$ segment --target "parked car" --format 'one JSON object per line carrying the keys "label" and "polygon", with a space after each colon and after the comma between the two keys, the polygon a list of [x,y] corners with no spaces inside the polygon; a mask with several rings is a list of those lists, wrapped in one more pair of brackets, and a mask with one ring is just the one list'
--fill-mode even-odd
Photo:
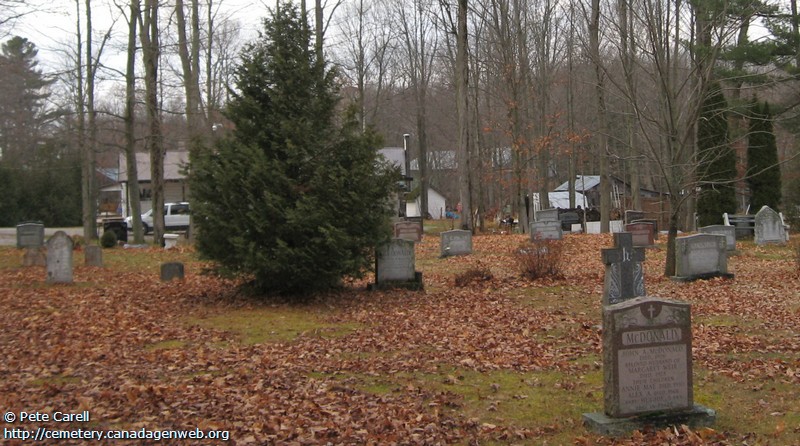
{"label": "parked car", "polygon": [[[165,203],[164,208],[165,229],[175,231],[188,229],[190,224],[190,210],[189,203],[185,202],[178,202],[174,203]],[[144,234],[152,233],[153,225],[152,209],[141,215]],[[132,230],[132,217],[130,216],[125,219],[129,231]]]}

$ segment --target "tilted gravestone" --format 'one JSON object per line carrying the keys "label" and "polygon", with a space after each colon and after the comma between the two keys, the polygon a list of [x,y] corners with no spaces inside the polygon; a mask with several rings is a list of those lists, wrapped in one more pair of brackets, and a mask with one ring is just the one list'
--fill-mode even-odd
{"label": "tilted gravestone", "polygon": [[47,283],[73,283],[73,240],[63,231],[57,231],[47,242],[46,264],[47,278]]}
{"label": "tilted gravestone", "polygon": [[531,240],[561,240],[563,237],[563,232],[561,222],[557,220],[553,221],[535,221],[530,224],[530,232]]}
{"label": "tilted gravestone", "polygon": [[559,221],[559,209],[555,208],[548,208],[550,209],[545,209],[537,211],[535,215],[535,221],[539,222],[550,221]]}
{"label": "tilted gravestone", "polygon": [[101,247],[96,245],[88,245],[84,248],[85,266],[98,267],[103,267],[103,251]]}
{"label": "tilted gravestone", "polygon": [[603,298],[603,305],[615,304],[626,300],[645,295],[643,263],[645,259],[644,248],[633,247],[632,233],[622,232],[614,234],[614,248],[606,248],[601,251],[602,262],[606,265]]}
{"label": "tilted gravestone", "polygon": [[632,242],[634,247],[653,247],[655,243],[654,240],[654,225],[648,222],[642,222],[638,222],[625,225],[625,232],[628,232],[632,234]]}
{"label": "tilted gravestone", "polygon": [[763,206],[758,212],[755,217],[755,242],[757,245],[770,244],[786,244],[786,230],[779,214],[767,206]]}
{"label": "tilted gravestone", "polygon": [[694,404],[693,397],[691,310],[690,304],[653,297],[641,297],[603,308],[604,413],[584,414],[584,421],[591,429],[604,434],[617,435],[648,425],[663,426],[684,424],[694,427],[712,425],[717,415],[713,410]]}
{"label": "tilted gravestone", "polygon": [[394,223],[393,227],[394,231],[394,237],[412,241],[419,242],[422,240],[423,232],[422,223],[418,221],[403,221]]}
{"label": "tilted gravestone", "polygon": [[726,238],[726,249],[729,251],[736,251],[736,229],[734,226],[718,225],[709,225],[698,229],[701,234],[706,234],[721,235]]}
{"label": "tilted gravestone", "polygon": [[16,228],[17,248],[30,248],[37,249],[44,246],[44,240],[45,236],[44,232],[45,226],[39,222],[26,222],[17,225]]}
{"label": "tilted gravestone", "polygon": [[442,257],[450,256],[472,254],[472,233],[468,230],[453,230],[440,233],[440,248]]}
{"label": "tilted gravestone", "polygon": [[175,279],[179,280],[183,280],[185,273],[184,264],[180,262],[169,262],[165,263],[162,263],[160,269],[160,280],[163,282],[167,282]]}
{"label": "tilted gravestone", "polygon": [[681,281],[687,281],[717,277],[734,278],[733,274],[728,273],[727,264],[727,243],[726,236],[710,234],[697,234],[688,236],[676,238],[676,274],[673,279]]}
{"label": "tilted gravestone", "polygon": [[415,270],[415,255],[414,242],[402,239],[392,239],[390,242],[379,247],[376,252],[376,281],[375,286],[379,288],[396,287],[415,289],[422,289],[422,277],[421,273]]}

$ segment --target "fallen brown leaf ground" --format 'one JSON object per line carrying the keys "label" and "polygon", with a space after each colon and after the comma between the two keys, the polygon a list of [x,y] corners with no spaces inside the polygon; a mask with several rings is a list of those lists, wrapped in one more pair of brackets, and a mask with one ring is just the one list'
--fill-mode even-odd
{"label": "fallen brown leaf ground", "polygon": [[[615,440],[587,432],[581,425],[581,413],[602,410],[600,306],[603,278],[600,249],[611,245],[610,235],[571,235],[565,238],[564,279],[523,281],[511,255],[526,236],[476,235],[473,255],[440,259],[437,235],[427,235],[416,251],[418,269],[424,273],[425,291],[366,291],[370,278],[350,282],[344,289],[295,306],[238,294],[235,283],[208,274],[191,249],[105,250],[106,268],[82,267],[82,254],[76,251],[74,285],[46,285],[42,267],[21,268],[22,252],[12,248],[0,248],[0,406],[3,411],[91,412],[90,423],[5,423],[4,428],[113,429],[216,429],[230,431],[231,444],[376,444],[799,445],[800,441],[800,282],[792,248],[739,243],[741,253],[728,261],[736,279],[675,283],[662,277],[665,247],[647,250],[646,285],[649,294],[693,303],[695,401],[718,410],[717,426],[696,431],[684,427],[635,433]],[[187,278],[182,282],[160,283],[157,265],[170,259],[187,262]],[[463,287],[454,286],[455,275],[476,268],[489,270],[493,278]],[[81,444],[81,440],[61,440],[57,444]],[[194,444],[223,444],[206,440]]]}

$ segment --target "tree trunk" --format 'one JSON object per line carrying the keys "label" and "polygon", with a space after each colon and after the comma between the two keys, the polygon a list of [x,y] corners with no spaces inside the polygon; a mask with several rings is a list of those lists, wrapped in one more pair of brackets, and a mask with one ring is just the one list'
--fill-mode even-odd
{"label": "tree trunk", "polygon": [[600,198],[601,232],[605,233],[609,232],[610,201],[611,186],[608,173],[609,171],[606,116],[606,108],[604,96],[604,72],[601,65],[599,32],[600,18],[600,0],[592,0],[592,17],[589,25],[590,37],[590,47],[591,55],[595,68],[596,107],[598,124],[595,133],[595,139],[599,156],[600,166]]}
{"label": "tree trunk", "polygon": [[473,231],[470,183],[469,124],[468,99],[468,74],[467,47],[468,43],[467,22],[468,0],[458,0],[457,41],[456,66],[456,94],[459,136],[457,157],[459,180],[459,191],[462,208],[461,215],[462,229]]}
{"label": "tree trunk", "polygon": [[142,227],[141,216],[140,190],[138,176],[138,168],[136,160],[135,133],[135,105],[136,101],[135,88],[136,26],[136,20],[141,14],[139,0],[132,0],[130,6],[128,45],[126,76],[125,136],[126,146],[127,181],[127,200],[130,207],[132,225],[133,243],[138,244],[143,244],[144,240]]}

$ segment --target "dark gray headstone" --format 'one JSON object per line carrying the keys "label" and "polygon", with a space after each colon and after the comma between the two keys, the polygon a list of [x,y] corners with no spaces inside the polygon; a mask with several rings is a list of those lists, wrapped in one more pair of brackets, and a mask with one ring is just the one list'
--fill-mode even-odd
{"label": "dark gray headstone", "polygon": [[27,222],[16,225],[17,248],[40,248],[44,246],[44,240],[45,236],[44,231],[45,228],[43,224],[38,222]]}
{"label": "dark gray headstone", "polygon": [[419,242],[422,240],[423,232],[422,223],[419,221],[403,221],[394,223],[394,237],[397,238]]}
{"label": "dark gray headstone", "polygon": [[607,415],[613,417],[637,416],[655,412],[691,410],[693,406],[691,304],[652,297],[642,297],[603,308],[604,407]]}
{"label": "dark gray headstone", "polygon": [[645,261],[645,253],[644,248],[633,247],[632,233],[620,232],[614,234],[614,248],[606,248],[601,250],[602,262],[606,265],[602,305],[610,305],[619,303],[645,294],[643,261]]}
{"label": "dark gray headstone", "polygon": [[63,231],[57,231],[47,242],[47,253],[46,255],[47,283],[73,283],[73,240]]}
{"label": "dark gray headstone", "polygon": [[563,237],[563,232],[561,222],[557,220],[552,221],[535,221],[530,224],[530,230],[531,240],[541,239],[542,240],[561,240]]}
{"label": "dark gray headstone", "polygon": [[535,215],[535,219],[537,222],[554,221],[559,221],[559,210],[556,208],[551,208],[549,209],[545,209],[537,211]]}
{"label": "dark gray headstone", "polygon": [[85,265],[93,267],[103,267],[103,251],[101,247],[96,245],[87,245],[84,249]]}
{"label": "dark gray headstone", "polygon": [[758,212],[755,217],[755,242],[757,245],[770,244],[786,244],[786,231],[782,220],[779,214],[767,206],[763,206]]}
{"label": "dark gray headstone", "polygon": [[443,257],[448,256],[472,254],[472,235],[471,231],[465,230],[452,230],[443,232],[440,235],[441,239],[440,243],[441,255]]}
{"label": "dark gray headstone", "polygon": [[727,243],[726,236],[710,234],[696,234],[688,236],[676,238],[676,280],[688,280],[705,279],[715,277],[725,277],[730,278],[734,276],[728,273],[727,266]]}
{"label": "dark gray headstone", "polygon": [[634,222],[638,220],[644,219],[645,215],[644,211],[636,210],[626,210],[624,214],[624,223],[629,224]]}
{"label": "dark gray headstone", "polygon": [[415,280],[415,257],[414,242],[408,240],[398,239],[393,239],[388,243],[378,248],[376,258],[376,281],[378,285],[382,285],[388,282],[407,282]]}
{"label": "dark gray headstone", "polygon": [[625,232],[628,232],[632,234],[632,242],[634,247],[649,247],[654,246],[655,230],[654,225],[648,222],[642,222],[638,222],[625,225]]}
{"label": "dark gray headstone", "polygon": [[166,282],[173,280],[173,279],[182,280],[184,279],[184,264],[180,262],[168,262],[161,264],[160,272],[160,277],[161,281]]}
{"label": "dark gray headstone", "polygon": [[736,229],[734,226],[720,225],[710,225],[703,227],[699,228],[699,232],[703,234],[707,234],[720,235],[726,237],[726,249],[729,251],[736,251]]}

